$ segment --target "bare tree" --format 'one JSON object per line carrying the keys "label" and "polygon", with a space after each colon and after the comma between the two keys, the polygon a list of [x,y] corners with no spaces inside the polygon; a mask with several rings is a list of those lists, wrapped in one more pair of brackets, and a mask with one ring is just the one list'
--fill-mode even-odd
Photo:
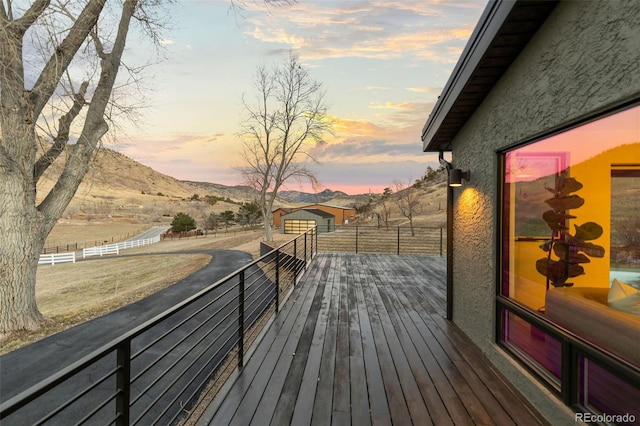
{"label": "bare tree", "polygon": [[390,199],[393,193],[393,191],[388,187],[384,188],[384,189],[380,199],[379,207],[381,211],[381,215],[384,223],[387,230],[389,229],[389,221],[391,213],[391,203]]}
{"label": "bare tree", "polygon": [[412,236],[415,236],[413,224],[413,217],[419,205],[418,189],[416,185],[411,183],[411,179],[410,178],[407,185],[400,181],[394,181],[395,195],[396,193],[395,201],[402,215],[408,219],[409,221]]}
{"label": "bare tree", "polygon": [[331,124],[327,117],[327,105],[325,101],[325,93],[321,84],[313,80],[300,64],[297,56],[291,53],[281,66],[269,70],[263,66],[257,69],[255,81],[256,99],[251,103],[243,99],[246,116],[241,124],[243,129],[242,135],[244,147],[242,155],[243,164],[237,169],[246,182],[257,191],[257,201],[261,207],[267,241],[273,241],[271,225],[273,204],[278,192],[284,183],[292,179],[307,180],[315,185],[317,181],[315,174],[307,166],[309,159],[313,160],[308,149],[311,142],[320,141],[326,134],[331,132]]}
{"label": "bare tree", "polygon": [[[119,69],[123,67],[123,55],[130,25],[134,21],[155,35],[153,9],[161,0],[124,0],[107,5],[107,0],[88,0],[81,3],[45,0],[36,0],[21,8],[26,2],[3,1],[0,5],[0,232],[3,240],[0,246],[0,334],[19,329],[38,329],[43,319],[35,300],[35,281],[38,259],[46,238],[68,205],[89,168],[90,162],[109,127],[110,118],[116,113],[111,102]],[[52,189],[42,197],[36,198],[36,184],[55,160],[64,163]],[[42,129],[50,131],[51,140],[43,140],[37,134]],[[40,62],[39,54],[45,55]]]}

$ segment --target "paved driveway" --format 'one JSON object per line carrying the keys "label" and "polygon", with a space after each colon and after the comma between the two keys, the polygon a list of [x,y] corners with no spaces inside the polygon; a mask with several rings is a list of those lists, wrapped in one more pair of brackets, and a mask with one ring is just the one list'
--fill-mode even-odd
{"label": "paved driveway", "polygon": [[[251,262],[253,258],[247,253],[234,250],[193,250],[180,253],[206,253],[214,256],[209,264],[183,280],[151,296],[110,313],[59,333],[0,357],[0,400],[5,400],[21,392],[57,371],[74,362],[195,293]],[[64,391],[58,392],[67,398],[76,391],[101,376],[102,371],[90,371],[75,384]],[[47,406],[37,402],[29,407],[29,416],[33,415],[34,419],[50,410]],[[2,420],[2,425],[19,424],[26,424],[24,417],[15,421],[8,419]],[[56,398],[48,395],[47,399]]]}
{"label": "paved driveway", "polygon": [[172,227],[167,225],[163,225],[161,226],[155,226],[129,239],[128,241],[132,241],[153,238],[159,236],[166,231]]}

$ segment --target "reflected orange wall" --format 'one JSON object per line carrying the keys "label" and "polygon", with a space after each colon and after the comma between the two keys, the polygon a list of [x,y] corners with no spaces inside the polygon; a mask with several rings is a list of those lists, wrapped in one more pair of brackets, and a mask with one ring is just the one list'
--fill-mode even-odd
{"label": "reflected orange wall", "polygon": [[[605,248],[605,257],[601,259],[592,258],[591,263],[584,265],[585,275],[574,279],[575,285],[586,286],[609,287],[611,226],[611,217],[612,203],[616,201],[611,199],[611,172],[612,164],[640,164],[640,142],[617,147],[588,160],[571,167],[570,174],[583,184],[583,188],[577,193],[585,199],[585,204],[571,213],[578,217],[572,223],[581,224],[590,221],[595,222],[602,226],[604,231],[603,236],[593,242]],[[573,228],[573,224],[569,226]]]}
{"label": "reflected orange wall", "polygon": [[[583,162],[570,166],[570,175],[583,184],[583,188],[575,193],[585,199],[584,205],[571,211],[572,215],[576,216],[569,225],[573,235],[573,224],[583,224],[587,222],[595,222],[602,226],[604,231],[603,235],[592,242],[605,248],[605,258],[591,258],[591,263],[583,264],[585,275],[571,279],[575,286],[598,287],[609,287],[611,226],[611,211],[612,207],[611,192],[611,164],[640,164],[640,143],[634,143],[620,146],[604,152]],[[519,241],[514,243],[514,253],[515,261],[513,265],[515,278],[515,298],[533,299],[534,301],[526,304],[538,304],[542,302],[544,293],[536,295],[539,291],[544,291],[545,277],[538,273],[535,268],[535,261],[547,254],[538,247],[542,243],[538,241]]]}

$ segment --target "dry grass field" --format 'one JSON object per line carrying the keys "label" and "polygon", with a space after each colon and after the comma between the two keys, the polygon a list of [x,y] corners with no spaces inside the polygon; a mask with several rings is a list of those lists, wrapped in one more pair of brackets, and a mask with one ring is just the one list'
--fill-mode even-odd
{"label": "dry grass field", "polygon": [[[42,265],[38,267],[36,293],[38,307],[48,320],[40,330],[16,332],[4,337],[0,343],[0,354],[6,353],[93,318],[100,316],[152,294],[177,282],[206,265],[212,258],[206,254],[173,254],[185,250],[236,249],[248,252],[255,258],[259,253],[259,243],[263,236],[261,232],[251,231],[234,234],[203,237],[160,242],[156,244],[126,250],[126,256],[113,256],[98,258],[80,262],[54,265]],[[95,227],[96,232],[104,232]]]}
{"label": "dry grass field", "polygon": [[63,251],[66,245],[78,244],[78,248],[82,248],[100,245],[106,241],[110,243],[118,242],[132,237],[151,227],[153,225],[143,224],[132,218],[111,218],[107,220],[98,219],[89,221],[87,220],[75,220],[61,219],[51,232],[47,239],[45,248],[58,247]]}

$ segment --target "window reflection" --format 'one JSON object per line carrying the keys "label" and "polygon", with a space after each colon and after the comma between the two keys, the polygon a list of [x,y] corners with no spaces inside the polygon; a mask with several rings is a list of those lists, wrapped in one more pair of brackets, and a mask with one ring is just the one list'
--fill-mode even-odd
{"label": "window reflection", "polygon": [[[630,109],[505,153],[504,168],[503,222],[503,274],[502,293],[531,309],[544,312],[547,279],[554,271],[543,274],[536,266],[537,261],[547,256],[550,260],[577,256],[574,252],[581,252],[586,258],[563,264],[565,268],[577,268],[565,282],[574,286],[608,288],[615,277],[638,287],[640,281],[640,106]],[[554,190],[561,174],[580,183],[581,188],[566,195],[582,198],[585,202],[578,207],[562,210],[566,235],[587,237],[575,228],[588,224],[596,224],[602,228],[602,234],[597,238],[584,242],[604,249],[604,257],[599,257],[593,250],[570,248],[564,252],[557,247],[550,252],[541,248],[558,238],[545,218],[545,213],[553,209],[547,200],[554,198]]]}

